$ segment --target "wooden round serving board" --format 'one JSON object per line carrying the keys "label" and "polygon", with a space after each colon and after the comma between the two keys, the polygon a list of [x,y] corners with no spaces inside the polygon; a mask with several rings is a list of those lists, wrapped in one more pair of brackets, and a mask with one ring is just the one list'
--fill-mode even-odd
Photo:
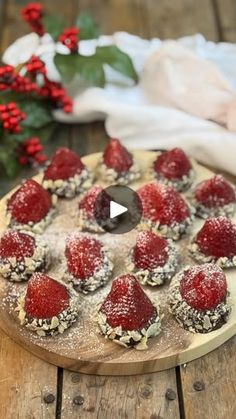
{"label": "wooden round serving board", "polygon": [[[149,339],[149,348],[145,351],[124,348],[106,339],[98,333],[94,318],[94,312],[98,303],[102,301],[110,289],[111,282],[104,288],[86,296],[81,295],[81,306],[80,315],[77,323],[63,334],[55,337],[40,337],[19,325],[15,310],[15,302],[18,295],[23,292],[26,284],[12,284],[0,277],[0,326],[8,336],[37,356],[57,366],[89,374],[110,375],[125,375],[138,374],[163,370],[185,363],[204,355],[222,344],[236,333],[236,312],[235,308],[236,290],[236,269],[229,269],[226,273],[233,306],[229,321],[219,330],[206,334],[194,334],[183,330],[169,313],[165,303],[168,292],[168,285],[157,288],[145,287],[145,290],[151,299],[159,298],[164,314],[161,334],[154,338]],[[65,237],[71,232],[76,230],[76,215],[78,198],[71,200],[60,200],[58,206],[58,214],[51,224],[43,234],[51,249],[53,259],[51,267],[48,272],[53,278],[62,279],[65,266],[64,253]],[[114,277],[125,272],[125,262],[130,249],[135,240],[136,230],[122,235],[103,234],[98,236],[113,251],[115,259]],[[142,168],[143,175],[142,180],[130,186],[136,190],[140,185],[153,180],[148,170],[157,153],[153,152],[135,151],[135,157]],[[191,237],[202,225],[203,221],[196,219],[189,235],[176,244],[180,251],[181,258],[179,268],[194,263],[187,255],[186,247]],[[197,163],[193,162],[196,173],[195,183],[212,176],[212,172]],[[6,219],[5,214],[6,202],[12,192],[0,201],[0,234],[6,229]],[[101,154],[93,154],[83,158],[84,163],[93,171]],[[97,183],[105,186],[98,178]],[[35,178],[40,181],[40,175]]]}

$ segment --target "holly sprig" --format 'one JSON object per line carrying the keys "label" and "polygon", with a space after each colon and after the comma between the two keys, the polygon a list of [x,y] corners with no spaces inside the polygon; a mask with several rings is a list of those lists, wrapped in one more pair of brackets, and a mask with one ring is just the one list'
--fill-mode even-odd
{"label": "holly sprig", "polygon": [[[83,41],[83,40],[96,39],[100,34],[99,28],[88,12],[82,12],[77,19],[73,28],[66,28],[66,23],[61,16],[52,16],[44,15],[43,10],[41,8],[40,21],[40,35],[44,26],[45,32],[50,34],[55,41],[61,41],[70,50],[71,54],[67,55],[57,53],[54,58],[54,62],[61,76],[63,83],[71,82],[75,77],[79,75],[82,83],[87,87],[92,86],[104,87],[106,80],[104,66],[108,65],[118,72],[132,80],[136,83],[138,81],[138,77],[130,57],[116,46],[112,45],[107,46],[97,47],[94,54],[89,56],[85,56],[81,54],[78,45],[78,40]],[[31,21],[31,25],[35,29],[35,23]]]}
{"label": "holly sprig", "polygon": [[80,51],[80,41],[99,38],[100,30],[88,12],[81,13],[75,22],[74,27],[67,27],[66,23],[61,16],[48,16],[41,3],[30,3],[20,11],[23,18],[30,26],[31,30],[37,33],[41,39],[48,32],[54,41],[63,44],[67,49],[67,54],[55,53],[54,62],[61,76],[61,84],[48,80],[46,67],[41,58],[33,55],[26,63],[22,63],[16,68],[8,65],[0,66],[0,166],[8,176],[15,176],[22,165],[29,164],[35,166],[45,163],[46,157],[43,151],[43,144],[49,139],[55,124],[53,113],[53,109],[60,109],[69,114],[72,110],[72,100],[68,96],[63,84],[67,85],[76,78],[82,87],[96,86],[103,87],[106,83],[106,73],[103,67],[108,66],[136,83],[138,81],[138,77],[130,57],[114,45],[98,46],[93,54],[89,56],[82,55]]}

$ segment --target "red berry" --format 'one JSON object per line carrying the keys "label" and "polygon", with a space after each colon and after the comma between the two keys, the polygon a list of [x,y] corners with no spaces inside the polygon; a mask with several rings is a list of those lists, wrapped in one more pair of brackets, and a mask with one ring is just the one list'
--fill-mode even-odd
{"label": "red berry", "polygon": [[159,266],[163,266],[167,262],[168,258],[168,244],[166,239],[161,237],[150,231],[140,231],[137,236],[136,243],[133,250],[133,258],[136,268],[141,269],[146,269],[151,270]]}
{"label": "red berry", "polygon": [[106,147],[104,152],[103,155],[103,161],[106,166],[113,169],[118,173],[127,172],[133,164],[133,158],[131,154],[125,147],[121,145],[120,141],[117,139],[111,139]]}
{"label": "red berry", "polygon": [[213,218],[206,220],[203,226],[196,236],[194,241],[198,244],[199,249],[204,255],[209,256],[214,256],[215,258],[224,257],[232,257],[236,255],[236,225],[230,220],[222,216],[217,218]]}
{"label": "red berry", "polygon": [[31,73],[34,75],[38,74],[39,73],[44,75],[46,74],[46,70],[45,65],[43,61],[39,59],[39,57],[32,55],[30,59],[26,65],[26,68],[27,72]]}
{"label": "red berry", "polygon": [[123,330],[138,330],[146,326],[150,319],[151,320],[155,313],[155,309],[147,295],[144,292],[138,282],[133,275],[123,275],[113,281],[111,290],[107,296],[101,307],[101,312],[105,314],[107,323],[113,328],[121,326]]}
{"label": "red berry", "polygon": [[63,43],[71,52],[72,53],[76,53],[78,49],[78,39],[79,29],[75,27],[71,27],[73,28],[66,28],[58,38],[59,42]]}
{"label": "red berry", "polygon": [[41,21],[43,14],[43,6],[39,3],[29,3],[26,7],[22,8],[21,13],[23,19],[27,22],[28,22],[32,29],[41,37],[44,33],[44,29]]}
{"label": "red berry", "polygon": [[35,241],[33,237],[24,233],[14,230],[8,230],[3,235],[0,240],[0,258],[6,259],[15,257],[19,261],[26,257],[30,257],[33,255],[35,247]]}
{"label": "red berry", "polygon": [[96,200],[98,196],[102,191],[102,189],[100,186],[96,185],[93,185],[90,190],[86,192],[82,199],[80,200],[79,205],[79,210],[81,210],[85,212],[88,219],[94,219],[94,215],[95,207]]}
{"label": "red berry", "polygon": [[221,207],[236,201],[236,197],[234,188],[230,184],[230,183],[226,181],[222,175],[217,175],[212,178],[204,181],[199,184],[196,188],[194,192],[195,199],[206,207],[208,208]]}
{"label": "red berry", "polygon": [[69,295],[67,289],[64,285],[60,283],[48,276],[44,274],[40,273],[34,273],[28,283],[25,299],[24,310],[25,308],[26,313],[30,318],[43,319],[50,319],[54,316],[58,316],[62,311],[66,310],[69,306]]}
{"label": "red berry", "polygon": [[18,159],[19,164],[22,165],[26,165],[28,162],[28,158],[25,156],[19,156]]}
{"label": "red berry", "polygon": [[60,179],[65,180],[76,175],[76,174],[80,174],[84,167],[84,165],[81,160],[79,156],[75,153],[67,148],[63,147],[57,149],[57,150],[53,156],[49,165],[46,169],[44,173],[44,179],[48,179],[55,180]]}
{"label": "red berry", "polygon": [[14,133],[16,133],[20,131],[20,127],[19,123],[26,118],[26,115],[18,109],[15,103],[11,102],[7,105],[2,105],[0,109],[0,118],[3,122],[2,124],[4,129]]}
{"label": "red berry", "polygon": [[36,223],[43,219],[47,214],[51,208],[52,203],[50,194],[39,184],[33,179],[30,179],[25,181],[19,189],[15,192],[13,194],[8,201],[7,208],[11,215],[13,219],[19,223],[24,224],[31,222]]}
{"label": "red berry", "polygon": [[41,165],[42,164],[47,160],[47,156],[44,154],[36,154],[34,158],[37,163]]}
{"label": "red berry", "polygon": [[102,243],[96,239],[84,236],[76,235],[72,235],[67,239],[65,253],[67,260],[67,266],[68,270],[73,276],[77,278],[84,279],[91,277],[94,273],[94,272],[102,267],[103,256],[102,247]]}
{"label": "red berry", "polygon": [[162,225],[170,225],[174,223],[179,223],[187,218],[191,214],[188,207],[182,196],[171,187],[167,187],[159,183],[150,183],[143,186],[138,190],[138,194],[141,200],[143,209],[143,217],[154,222],[158,221]]}
{"label": "red berry", "polygon": [[171,150],[164,152],[158,156],[154,163],[154,170],[165,178],[170,180],[173,179],[181,179],[184,175],[188,175],[191,168],[191,164],[188,158],[182,149],[178,148],[175,148]]}
{"label": "red berry", "polygon": [[180,282],[180,292],[183,299],[193,308],[199,310],[212,310],[226,298],[227,291],[227,287],[226,278],[224,273],[221,268],[216,265],[212,264],[202,264],[204,265],[190,267],[190,268],[184,271],[182,278]]}

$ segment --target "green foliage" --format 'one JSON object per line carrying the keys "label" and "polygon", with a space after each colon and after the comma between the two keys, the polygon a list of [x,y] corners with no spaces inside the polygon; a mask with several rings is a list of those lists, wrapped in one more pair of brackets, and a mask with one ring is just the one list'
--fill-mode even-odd
{"label": "green foliage", "polygon": [[52,16],[46,15],[43,18],[43,24],[46,32],[50,34],[54,40],[57,40],[59,35],[61,34],[66,26],[66,24],[64,20],[61,16],[56,15]]}
{"label": "green foliage", "polygon": [[15,151],[15,143],[8,138],[3,138],[2,133],[1,131],[0,134],[0,163],[5,173],[8,177],[15,177],[18,172],[20,168],[20,167],[17,161]]}
{"label": "green foliage", "polygon": [[63,82],[67,83],[72,81],[76,75],[79,75],[86,86],[98,86],[103,87],[105,84],[105,76],[104,72],[103,65],[99,59],[96,55],[90,56],[87,57],[75,54],[67,55],[56,54],[55,59],[54,57],[55,64],[61,75]]}
{"label": "green foliage", "polygon": [[114,69],[119,72],[131,79],[132,79],[136,82],[138,81],[138,77],[133,65],[131,58],[125,53],[118,48],[118,47],[114,45],[98,47],[96,49],[96,55],[100,62],[105,63],[109,65]]}
{"label": "green foliage", "polygon": [[78,74],[87,86],[96,86],[103,87],[105,84],[104,63],[131,79],[137,82],[138,78],[130,57],[125,53],[120,50],[117,46],[111,45],[112,46],[97,47],[94,55],[90,56],[83,56],[79,54],[72,54],[68,55],[56,54],[54,60],[56,66],[61,76],[64,83],[71,82]]}
{"label": "green foliage", "polygon": [[90,13],[85,11],[81,13],[77,19],[76,23],[76,27],[78,27],[80,31],[79,36],[80,40],[96,39],[100,35],[100,31],[98,26],[93,20],[90,14]]}

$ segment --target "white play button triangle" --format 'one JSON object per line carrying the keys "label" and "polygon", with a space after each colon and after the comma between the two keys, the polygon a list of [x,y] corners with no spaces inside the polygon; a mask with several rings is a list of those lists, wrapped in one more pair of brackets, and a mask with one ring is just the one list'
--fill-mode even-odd
{"label": "white play button triangle", "polygon": [[111,200],[110,203],[110,217],[111,219],[120,215],[128,211],[128,209],[124,206],[116,202]]}

